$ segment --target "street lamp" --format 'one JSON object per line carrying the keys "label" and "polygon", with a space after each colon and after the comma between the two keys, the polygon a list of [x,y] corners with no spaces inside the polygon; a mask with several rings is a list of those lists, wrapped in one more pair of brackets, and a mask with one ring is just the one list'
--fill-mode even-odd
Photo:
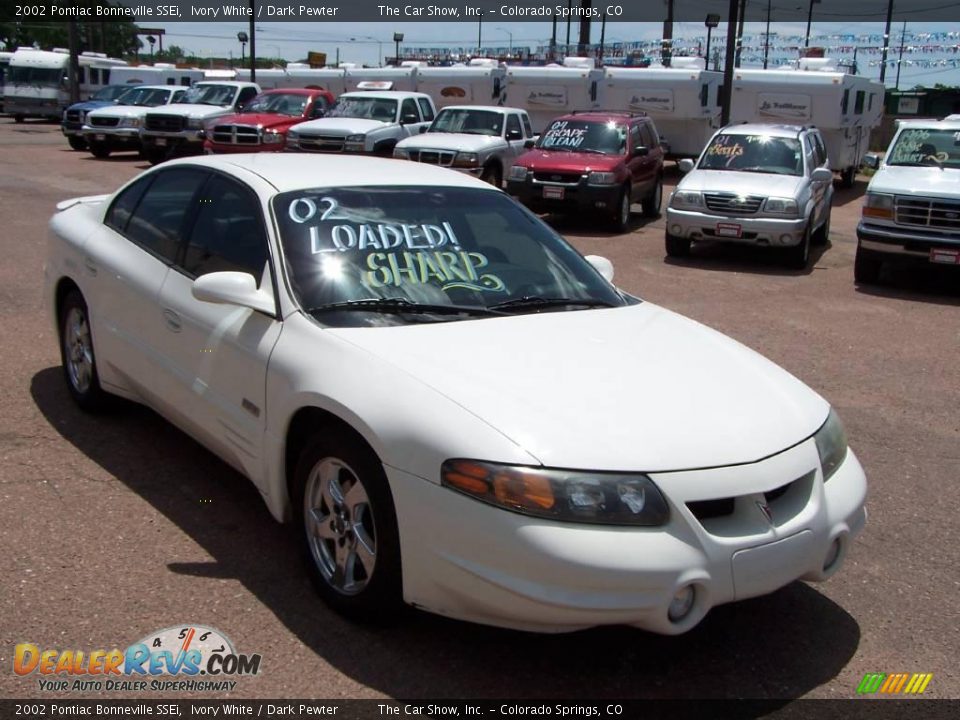
{"label": "street lamp", "polygon": [[150,35],[148,37],[147,35],[147,40],[150,45],[151,49],[151,57],[155,56],[154,55],[154,46],[156,42],[156,38],[154,36]]}
{"label": "street lamp", "polygon": [[396,66],[400,67],[399,43],[403,41],[404,37],[404,33],[395,32],[393,35],[393,40],[395,43],[395,62]]}
{"label": "street lamp", "polygon": [[241,68],[244,64],[245,48],[246,44],[249,40],[247,33],[243,31],[237,33],[237,38],[241,45]]}
{"label": "street lamp", "polygon": [[712,29],[718,27],[720,19],[720,14],[708,14],[704,22],[707,29],[707,34],[705,56],[705,65],[706,69],[709,69],[711,37]]}
{"label": "street lamp", "polygon": [[495,28],[504,32],[508,34],[509,38],[509,53],[512,57],[512,32],[509,31],[502,27]]}

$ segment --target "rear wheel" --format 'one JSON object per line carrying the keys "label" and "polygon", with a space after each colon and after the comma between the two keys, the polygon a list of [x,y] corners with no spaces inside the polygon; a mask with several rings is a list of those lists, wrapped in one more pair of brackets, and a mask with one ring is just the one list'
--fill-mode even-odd
{"label": "rear wheel", "polygon": [[71,290],[65,297],[60,305],[59,314],[60,345],[62,364],[68,389],[73,399],[80,408],[89,412],[99,412],[108,408],[111,398],[100,386],[93,345],[89,311],[83,298],[79,291]]}
{"label": "rear wheel", "polygon": [[855,181],[857,168],[855,166],[851,166],[844,169],[841,173],[841,186],[844,188],[853,188]]}
{"label": "rear wheel", "polygon": [[691,245],[691,241],[687,238],[672,235],[667,233],[665,237],[665,246],[666,254],[670,257],[687,257],[690,253]]}
{"label": "rear wheel", "polygon": [[655,185],[651,192],[642,202],[642,213],[645,218],[655,218],[660,215],[662,200],[662,179],[658,177],[656,180]]}
{"label": "rear wheel", "polygon": [[91,142],[89,146],[90,151],[93,156],[99,159],[107,159],[111,153],[110,147],[104,143],[98,142]]}
{"label": "rear wheel", "polygon": [[81,151],[87,149],[87,144],[83,137],[77,136],[68,136],[68,142],[70,146],[73,150]]}
{"label": "rear wheel", "polygon": [[20,124],[24,122],[25,118],[25,116],[21,114],[16,114],[15,116],[14,114],[14,119],[15,123]]}
{"label": "rear wheel", "polygon": [[870,284],[878,284],[883,261],[880,255],[872,251],[864,249],[858,245],[855,258],[854,271],[854,278],[857,283]]}

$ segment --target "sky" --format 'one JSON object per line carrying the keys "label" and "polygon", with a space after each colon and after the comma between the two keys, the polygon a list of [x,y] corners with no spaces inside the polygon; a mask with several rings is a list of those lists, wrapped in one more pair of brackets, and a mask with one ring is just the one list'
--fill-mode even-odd
{"label": "sky", "polygon": [[[401,47],[450,46],[476,47],[478,25],[465,23],[424,22],[404,23],[293,22],[289,23],[270,22],[257,24],[257,53],[261,56],[280,57],[288,61],[303,59],[310,50],[327,53],[329,63],[336,61],[376,65],[383,58],[394,54],[393,32],[403,32],[404,40]],[[960,69],[951,66],[921,67],[941,58],[960,63],[960,22],[952,23],[908,23],[906,32],[915,34],[912,42],[908,39],[900,80],[901,89],[920,84],[931,86],[937,82],[960,86]],[[164,46],[177,45],[200,57],[240,57],[241,47],[236,38],[238,32],[250,30],[246,22],[180,22],[167,25]],[[483,47],[534,47],[550,43],[551,23],[545,22],[485,24],[481,27]],[[604,42],[651,40],[662,37],[661,23],[622,23],[608,22]],[[883,35],[883,23],[845,23],[813,22],[811,32],[813,38],[826,35]],[[674,26],[674,38],[692,38],[705,36],[705,29],[700,22],[677,22]],[[780,36],[804,36],[806,23],[774,23],[769,28]],[[859,54],[860,74],[879,79],[879,67],[868,63],[879,60],[879,54]],[[896,60],[903,24],[899,22],[892,27],[890,60]],[[722,23],[712,33],[712,49],[723,45],[727,24]],[[765,23],[746,23],[745,36],[759,36],[765,32]],[[567,24],[561,21],[558,25],[558,42],[565,42]],[[920,33],[951,33],[950,37],[924,39]],[[893,85],[897,69],[888,67],[886,77],[888,85]],[[953,50],[940,52],[930,50],[931,45],[950,46]],[[599,43],[600,27],[595,23],[591,40]],[[576,42],[578,30],[575,23],[571,31],[571,42]],[[843,44],[835,39],[810,44]],[[744,61],[744,66],[754,65],[757,61]],[[758,59],[761,51],[752,54]]]}

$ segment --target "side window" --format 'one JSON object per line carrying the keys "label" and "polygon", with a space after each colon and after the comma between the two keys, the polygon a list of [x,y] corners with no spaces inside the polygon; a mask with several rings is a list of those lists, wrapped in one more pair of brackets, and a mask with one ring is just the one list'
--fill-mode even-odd
{"label": "side window", "polygon": [[866,92],[861,90],[856,92],[855,102],[854,113],[859,115],[863,113],[864,109],[864,103]]}
{"label": "side window", "polygon": [[[93,85],[99,84],[99,70],[95,68],[88,68],[87,71],[89,79],[89,83]],[[83,83],[83,72],[84,70],[81,66],[80,73],[80,82]]]}
{"label": "side window", "polygon": [[189,87],[192,83],[191,78],[188,76],[182,76],[180,79],[180,85],[182,86]]}
{"label": "side window", "polygon": [[187,215],[195,206],[195,195],[208,177],[207,172],[194,169],[185,168],[167,170],[156,173],[153,182],[138,204],[127,225],[126,234],[128,238],[161,259],[171,264],[175,262],[179,246],[182,238],[181,233]]}
{"label": "side window", "polygon": [[708,106],[709,92],[710,85],[705,83],[701,85],[700,98],[700,105],[703,107]]}
{"label": "side window", "polygon": [[639,125],[640,131],[640,144],[652,149],[653,148],[657,147],[658,143],[657,139],[648,124],[643,123]]}
{"label": "side window", "polygon": [[521,115],[524,129],[525,133],[525,137],[529,138],[533,136],[532,126],[528,115],[525,113]]}
{"label": "side window", "polygon": [[260,282],[268,256],[266,235],[263,228],[259,202],[251,191],[234,181],[219,175],[214,175],[201,192],[198,205],[199,210],[188,240],[183,267],[187,274],[195,277],[213,272],[224,271],[249,272]]}
{"label": "side window", "polygon": [[101,80],[103,85],[108,85],[110,82],[110,70],[107,68],[101,70]]}
{"label": "side window", "polygon": [[639,123],[635,123],[629,126],[629,131],[631,151],[644,144],[641,133],[641,129]]}
{"label": "side window", "polygon": [[[412,115],[419,118],[416,102],[411,98],[408,98],[403,101],[401,109],[401,121],[405,121],[408,116]],[[415,120],[412,122],[417,122],[420,120]]]}
{"label": "side window", "polygon": [[842,97],[842,101],[841,108],[842,114],[847,114],[849,106],[849,96],[850,92],[849,89],[845,89]]}
{"label": "side window", "polygon": [[146,189],[153,180],[153,176],[147,176],[135,182],[128,187],[116,198],[106,214],[104,222],[108,226],[121,233],[125,232],[129,220]]}
{"label": "side window", "polygon": [[868,100],[868,106],[867,108],[868,112],[873,110],[872,109],[873,105],[875,96],[875,93],[870,93]]}
{"label": "side window", "polygon": [[169,85],[175,85],[175,78],[167,78],[166,80],[166,84]]}
{"label": "side window", "polygon": [[237,103],[237,107],[241,107],[247,103],[251,100],[258,94],[255,88],[250,87],[246,87],[241,90]]}
{"label": "side window", "polygon": [[170,102],[179,102],[181,98],[182,98],[186,91],[184,90],[178,90],[173,93],[173,96]]}
{"label": "side window", "polygon": [[318,118],[323,116],[329,108],[328,102],[324,96],[316,96],[314,99],[313,104],[311,108],[309,117],[314,118]]}
{"label": "side window", "polygon": [[822,137],[818,134],[814,134],[814,141],[817,151],[819,160],[818,163],[818,167],[828,163],[828,158],[825,146]]}
{"label": "side window", "polygon": [[507,116],[506,129],[506,140],[519,140],[523,137],[519,120],[517,114],[510,114]]}
{"label": "side window", "polygon": [[425,98],[419,98],[418,101],[422,115],[424,121],[432,121],[434,118],[434,114],[431,107],[430,102]]}

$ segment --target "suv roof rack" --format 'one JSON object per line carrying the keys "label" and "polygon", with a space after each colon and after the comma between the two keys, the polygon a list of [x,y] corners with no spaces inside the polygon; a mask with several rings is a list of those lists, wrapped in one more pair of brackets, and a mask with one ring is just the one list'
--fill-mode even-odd
{"label": "suv roof rack", "polygon": [[569,113],[570,115],[584,114],[621,115],[629,117],[645,117],[648,115],[645,111],[625,110],[574,110]]}

